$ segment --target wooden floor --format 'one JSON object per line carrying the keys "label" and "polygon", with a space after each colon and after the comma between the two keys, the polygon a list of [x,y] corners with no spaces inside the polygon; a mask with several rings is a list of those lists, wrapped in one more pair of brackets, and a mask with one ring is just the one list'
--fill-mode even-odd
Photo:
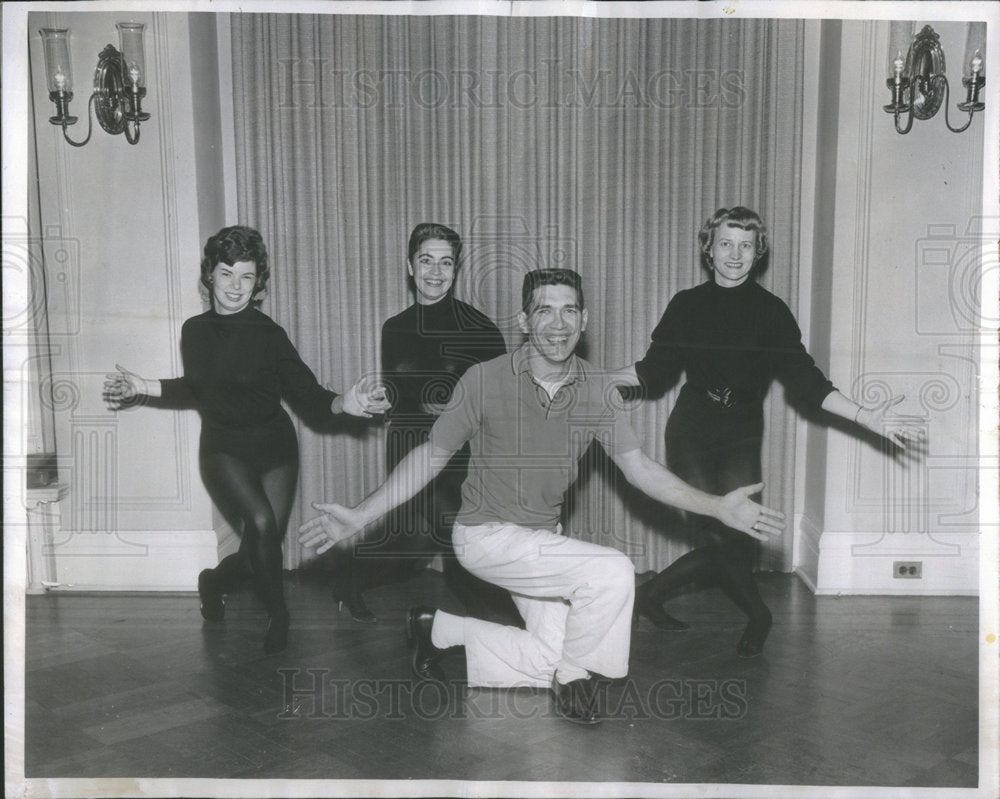
{"label": "wooden floor", "polygon": [[406,583],[381,587],[368,594],[380,622],[372,628],[353,623],[312,578],[292,578],[287,586],[293,621],[290,647],[279,655],[265,656],[260,645],[264,613],[249,596],[230,598],[224,624],[203,624],[195,595],[52,595],[27,597],[25,729],[26,777],[84,777],[351,778],[774,784],[838,786],[977,786],[977,600],[973,598],[814,597],[792,574],[762,574],[762,590],[776,620],[763,657],[743,661],[734,654],[742,623],[739,614],[715,590],[683,597],[672,603],[671,612],[692,622],[691,632],[663,634],[643,621],[633,637],[630,677],[605,691],[608,720],[596,728],[579,728],[553,716],[546,692],[469,690],[461,681],[465,674],[460,653],[445,664],[454,683],[446,692],[410,680],[402,620],[408,604],[425,601],[458,611],[438,572],[427,571]]}

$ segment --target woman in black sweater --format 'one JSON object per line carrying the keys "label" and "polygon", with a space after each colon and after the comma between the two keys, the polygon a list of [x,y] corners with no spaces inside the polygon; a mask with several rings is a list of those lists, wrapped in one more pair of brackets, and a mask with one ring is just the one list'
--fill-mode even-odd
{"label": "woman in black sweater", "polygon": [[226,227],[207,241],[201,266],[201,280],[209,292],[210,310],[187,320],[182,327],[181,346],[184,377],[149,381],[119,366],[104,385],[105,397],[113,409],[130,405],[142,396],[159,397],[165,406],[196,406],[202,419],[199,453],[201,475],[212,499],[241,535],[240,551],[223,559],[215,569],[204,569],[197,578],[203,618],[216,622],[224,617],[224,596],[252,578],[270,616],[263,644],[268,653],[285,649],[290,619],[283,594],[282,546],[298,477],[298,443],[291,420],[280,404],[283,397],[307,423],[318,426],[339,412],[368,417],[389,408],[381,388],[364,391],[358,383],[342,397],[320,386],[311,370],[302,361],[284,330],[255,307],[270,275],[267,253],[259,232],[243,226]]}
{"label": "woman in black sweater", "polygon": [[[643,359],[619,372],[626,384],[639,385],[651,396],[661,396],[685,372],[687,377],[666,425],[665,438],[668,468],[687,482],[710,493],[725,493],[736,487],[760,482],[764,398],[774,377],[783,382],[790,403],[805,410],[823,409],[889,439],[900,448],[915,443],[919,436],[908,419],[890,412],[903,396],[871,409],[857,404],[839,392],[817,367],[803,346],[797,323],[786,304],[754,280],[768,252],[767,230],[758,214],[746,208],[719,209],[703,226],[699,234],[702,263],[713,279],[674,296],[652,334],[652,341]],[[706,517],[690,519],[695,547],[637,590],[636,611],[664,630],[686,629],[688,625],[665,613],[662,602],[688,584],[720,587],[749,619],[736,650],[743,657],[760,654],[772,623],[771,614],[760,595],[753,572],[757,549],[756,540]]]}
{"label": "woman in black sweater", "polygon": [[[407,269],[416,302],[383,324],[381,338],[382,379],[387,388],[392,406],[389,412],[386,447],[387,472],[391,472],[408,453],[425,442],[436,419],[445,408],[460,377],[472,365],[506,353],[505,340],[495,324],[481,311],[453,297],[453,284],[463,244],[457,232],[436,223],[421,223],[414,228],[408,241]],[[468,444],[456,453],[441,473],[423,491],[389,515],[379,534],[358,544],[348,552],[347,567],[333,593],[346,606],[356,622],[375,623],[377,619],[364,601],[363,592],[374,584],[403,579],[422,568],[437,554],[442,554],[446,582],[471,615],[486,618],[492,615],[515,621],[520,618],[507,592],[470,575],[456,560],[451,543],[451,529],[461,502],[461,486],[467,474],[469,451]]]}

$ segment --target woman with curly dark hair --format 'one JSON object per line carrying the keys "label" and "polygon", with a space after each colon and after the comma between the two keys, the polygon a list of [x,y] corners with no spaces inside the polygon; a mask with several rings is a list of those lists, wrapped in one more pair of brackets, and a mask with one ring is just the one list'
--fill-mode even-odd
{"label": "woman with curly dark hair", "polygon": [[[824,410],[886,438],[899,448],[916,445],[919,435],[911,419],[891,412],[902,396],[872,408],[860,406],[839,392],[820,370],[802,344],[800,330],[787,304],[758,284],[755,277],[766,264],[769,247],[766,227],[757,212],[739,206],[719,209],[701,226],[699,241],[702,264],[712,279],[673,296],[654,331],[644,359],[618,372],[626,385],[641,385],[650,396],[662,396],[684,371],[686,380],[667,421],[665,439],[668,468],[692,486],[721,495],[739,486],[760,483],[764,398],[774,377],[782,381],[789,402],[806,410]],[[760,595],[754,575],[756,540],[707,517],[695,517],[689,522],[696,546],[637,590],[635,609],[662,630],[683,630],[689,626],[664,612],[663,602],[689,584],[720,587],[749,619],[736,650],[741,657],[760,655],[772,624],[772,615]]]}
{"label": "woman with curly dark hair", "polygon": [[141,397],[158,397],[166,405],[195,405],[202,418],[199,456],[202,479],[212,499],[227,518],[233,520],[241,537],[240,551],[223,559],[216,568],[203,570],[197,579],[203,617],[209,621],[222,621],[225,609],[224,596],[252,580],[269,614],[263,649],[271,653],[283,650],[287,643],[289,616],[283,592],[282,547],[298,477],[298,443],[291,420],[280,404],[283,397],[309,425],[321,424],[336,413],[367,417],[388,409],[382,387],[363,388],[360,380],[344,396],[325,389],[302,361],[283,328],[257,309],[270,274],[267,251],[258,231],[241,225],[224,228],[206,242],[200,280],[209,293],[210,310],[183,323],[181,345],[184,376],[172,379],[148,380],[119,366],[104,384],[105,399],[115,409],[133,404]]}

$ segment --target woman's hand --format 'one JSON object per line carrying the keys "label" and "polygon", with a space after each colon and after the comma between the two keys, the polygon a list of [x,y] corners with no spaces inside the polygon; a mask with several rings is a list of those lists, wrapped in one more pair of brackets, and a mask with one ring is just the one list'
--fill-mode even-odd
{"label": "woman's hand", "polygon": [[117,373],[107,373],[103,388],[103,397],[110,410],[117,410],[135,405],[139,397],[151,395],[150,382],[136,374],[116,364]]}
{"label": "woman's hand", "polygon": [[302,524],[299,529],[301,535],[299,541],[304,546],[316,548],[317,554],[322,554],[337,544],[352,538],[364,528],[364,521],[360,513],[353,509],[337,504],[313,503],[313,508],[324,514]]}
{"label": "woman's hand", "polygon": [[368,378],[361,378],[342,396],[342,411],[351,415],[366,418],[387,412],[391,407],[387,394],[386,387],[382,384],[372,381]]}
{"label": "woman's hand", "polygon": [[902,449],[916,456],[922,455],[926,446],[924,428],[925,420],[920,416],[898,414],[893,409],[905,399],[905,394],[889,399],[877,406],[872,408],[862,406],[857,413],[855,420],[857,424],[885,438]]}
{"label": "woman's hand", "polygon": [[762,506],[749,498],[763,489],[763,482],[736,489],[720,498],[721,504],[719,519],[729,527],[740,531],[758,540],[765,541],[769,536],[780,535],[785,527],[784,516],[782,512]]}

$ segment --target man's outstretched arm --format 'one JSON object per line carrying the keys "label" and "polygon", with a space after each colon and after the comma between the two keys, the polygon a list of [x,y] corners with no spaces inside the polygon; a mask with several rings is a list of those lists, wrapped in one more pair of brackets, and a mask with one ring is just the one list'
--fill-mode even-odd
{"label": "man's outstretched arm", "polygon": [[321,554],[335,545],[352,537],[369,525],[375,523],[391,510],[409,500],[434,479],[447,463],[454,453],[434,446],[429,441],[413,450],[403,459],[380,486],[356,506],[351,508],[335,503],[313,503],[313,507],[323,514],[304,523],[299,529],[301,536],[299,540],[303,545],[317,548],[317,553]]}
{"label": "man's outstretched arm", "polygon": [[711,495],[691,486],[645,454],[640,448],[611,456],[629,482],[657,501],[697,514],[715,517],[728,526],[760,540],[766,540],[768,536],[780,534],[785,526],[783,513],[763,506],[748,498],[763,489],[763,483],[741,487],[723,496]]}

